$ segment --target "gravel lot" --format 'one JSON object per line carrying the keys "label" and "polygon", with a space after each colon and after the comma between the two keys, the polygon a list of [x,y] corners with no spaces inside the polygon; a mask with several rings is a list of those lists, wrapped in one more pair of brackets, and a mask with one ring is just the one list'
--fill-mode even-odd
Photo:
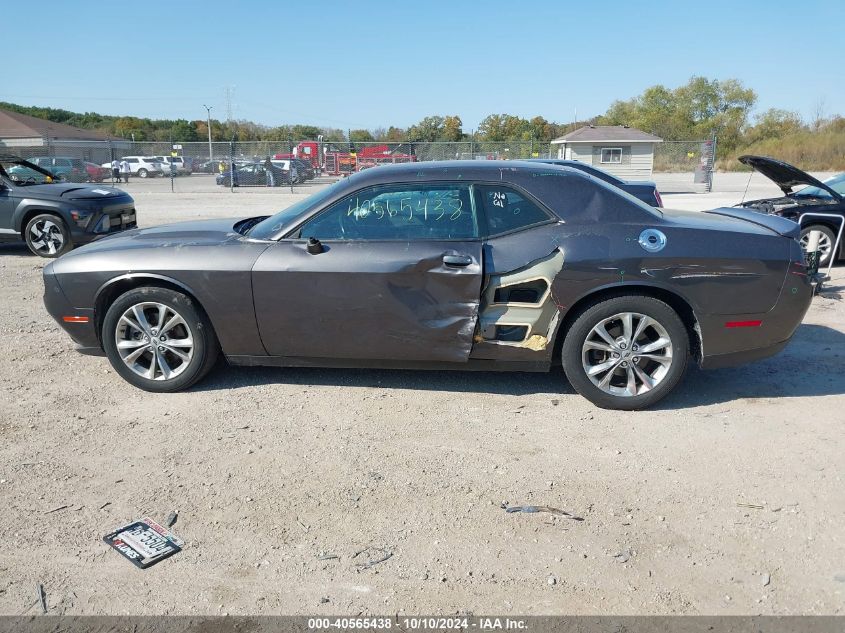
{"label": "gravel lot", "polygon": [[[36,613],[36,583],[43,583],[50,613],[89,614],[523,613],[540,614],[845,614],[845,438],[842,412],[845,407],[845,266],[839,265],[827,291],[817,298],[791,345],[777,357],[746,367],[709,372],[691,370],[678,390],[654,411],[627,413],[598,410],[574,393],[559,370],[548,375],[217,367],[210,378],[188,393],[157,395],[131,389],[102,358],[81,356],[42,308],[41,261],[16,244],[0,247],[0,331],[4,347],[0,367],[0,495],[5,509],[0,516],[0,614]],[[167,180],[132,181],[126,188],[136,197],[140,223],[145,226],[183,219],[263,214],[283,207],[303,195],[258,188],[231,193],[214,188],[211,176],[177,179],[175,196]],[[104,533],[145,515],[160,519],[179,509],[175,531],[188,542],[183,553],[141,572],[101,542]],[[666,206],[699,209],[735,203],[743,196],[748,174],[717,174],[715,194],[667,194]],[[584,518],[578,522],[547,514],[506,514],[501,503],[556,506]],[[755,176],[745,198],[777,193],[771,183]]]}

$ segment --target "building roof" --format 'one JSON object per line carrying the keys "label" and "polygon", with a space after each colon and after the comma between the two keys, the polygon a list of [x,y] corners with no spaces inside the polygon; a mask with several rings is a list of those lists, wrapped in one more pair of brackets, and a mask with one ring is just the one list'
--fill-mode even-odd
{"label": "building roof", "polygon": [[96,132],[22,114],[15,112],[0,109],[0,139],[27,138],[42,138],[105,141],[107,137]]}
{"label": "building roof", "polygon": [[664,140],[656,136],[628,126],[589,126],[583,127],[551,141],[556,144],[587,143],[602,142],[600,143],[647,142],[658,143]]}

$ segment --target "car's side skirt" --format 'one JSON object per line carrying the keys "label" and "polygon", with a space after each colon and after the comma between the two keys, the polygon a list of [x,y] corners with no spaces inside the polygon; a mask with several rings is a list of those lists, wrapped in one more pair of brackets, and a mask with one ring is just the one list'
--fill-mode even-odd
{"label": "car's side skirt", "polygon": [[501,371],[546,372],[550,371],[550,363],[544,362],[488,360],[489,359],[471,359],[466,362],[448,362],[385,360],[363,360],[307,357],[226,355],[226,359],[231,365],[242,366],[305,367],[385,369],[453,370],[458,371]]}

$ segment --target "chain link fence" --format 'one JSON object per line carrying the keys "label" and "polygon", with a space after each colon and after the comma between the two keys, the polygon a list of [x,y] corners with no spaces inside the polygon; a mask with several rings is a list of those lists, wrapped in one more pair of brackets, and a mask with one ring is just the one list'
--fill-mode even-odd
{"label": "chain link fence", "polygon": [[681,141],[665,141],[654,145],[653,179],[657,184],[660,191],[671,193],[696,192],[709,192],[712,188],[712,176],[715,162],[716,138],[705,140]]}
{"label": "chain link fence", "polygon": [[[548,143],[537,141],[485,141],[467,140],[455,142],[379,142],[252,141],[212,142],[137,142],[115,139],[101,142],[46,142],[41,146],[7,147],[2,150],[28,158],[51,157],[89,162],[92,175],[94,166],[108,167],[111,161],[129,157],[148,157],[163,166],[160,172],[143,173],[142,177],[164,176],[173,183],[170,187],[173,192],[207,190],[225,191],[252,185],[265,187],[268,181],[257,166],[265,165],[268,158],[287,174],[273,183],[297,189],[325,183],[354,172],[385,164],[453,160],[508,160],[557,157],[556,149]],[[716,144],[714,138],[709,140],[683,141],[667,141],[655,144],[653,178],[663,192],[710,191]],[[171,179],[170,158],[176,155],[181,168],[174,168]],[[189,174],[196,179],[189,188],[183,181]],[[234,184],[229,175],[233,163],[236,171]],[[289,169],[291,158],[298,167],[293,174]],[[202,175],[211,176],[200,181]]]}

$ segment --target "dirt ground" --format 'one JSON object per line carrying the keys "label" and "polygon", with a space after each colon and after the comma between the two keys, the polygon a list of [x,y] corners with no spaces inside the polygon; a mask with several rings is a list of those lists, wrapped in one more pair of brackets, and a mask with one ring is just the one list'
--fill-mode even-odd
{"label": "dirt ground", "polygon": [[[41,261],[19,246],[0,245],[0,501],[0,534],[0,614],[36,613],[36,584],[44,584],[50,614],[353,614],[362,613],[669,614],[845,614],[845,416],[845,266],[840,265],[784,353],[742,368],[705,372],[691,369],[677,391],[654,410],[634,413],[602,411],[572,392],[563,375],[238,368],[219,366],[208,379],[186,394],[158,395],[135,390],[122,381],[103,358],[80,355],[42,307]],[[142,226],[195,217],[253,215],[285,206],[298,196],[272,191],[169,193],[169,182],[130,183]],[[148,570],[138,570],[101,541],[106,532],[146,515],[161,520],[178,509],[175,532],[187,542],[184,551]],[[747,174],[716,194],[670,196],[669,206],[703,208],[739,201]],[[501,505],[549,505],[579,515],[583,522],[547,514],[505,513]],[[754,185],[760,196],[777,191]]]}

